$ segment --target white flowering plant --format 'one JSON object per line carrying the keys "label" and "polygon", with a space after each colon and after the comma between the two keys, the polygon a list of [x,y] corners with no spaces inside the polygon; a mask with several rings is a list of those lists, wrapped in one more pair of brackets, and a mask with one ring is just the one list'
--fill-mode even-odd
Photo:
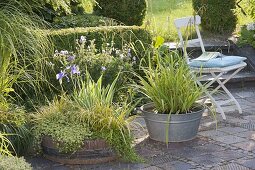
{"label": "white flowering plant", "polygon": [[241,28],[240,35],[238,41],[238,45],[241,46],[246,45],[250,45],[254,47],[255,49],[255,23],[253,22],[254,23],[250,23],[246,25]]}

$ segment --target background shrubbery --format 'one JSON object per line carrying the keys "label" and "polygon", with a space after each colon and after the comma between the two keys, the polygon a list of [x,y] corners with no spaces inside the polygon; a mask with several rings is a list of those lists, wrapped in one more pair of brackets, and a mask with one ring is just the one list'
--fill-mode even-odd
{"label": "background shrubbery", "polygon": [[146,30],[140,27],[135,26],[131,27],[125,26],[118,26],[114,27],[98,27],[88,28],[62,29],[50,31],[49,30],[48,34],[52,39],[56,50],[65,50],[74,51],[75,49],[76,44],[75,43],[76,39],[78,39],[82,36],[86,36],[87,40],[91,40],[95,39],[96,48],[100,50],[101,49],[103,44],[106,43],[114,43],[114,47],[120,49],[122,49],[123,45],[132,43],[135,48],[137,52],[142,52],[147,46],[151,45],[152,39],[150,33]]}
{"label": "background shrubbery", "polygon": [[71,14],[83,14],[91,5],[91,9],[95,1],[93,0],[20,0],[1,0],[2,5],[3,4],[12,4],[17,5],[17,4],[21,6],[31,10],[41,17],[45,20],[51,22],[53,21],[54,17],[59,16],[65,16]]}
{"label": "background shrubbery", "polygon": [[237,21],[237,17],[234,11],[236,7],[236,0],[193,0],[192,3],[193,3],[193,7],[196,13],[201,16],[202,20],[202,28],[209,31],[214,32],[222,33],[231,32],[236,28]]}
{"label": "background shrubbery", "polygon": [[142,25],[146,14],[147,6],[146,0],[98,0],[97,1],[98,4],[94,6],[94,13],[97,15],[101,15],[106,17],[113,18],[125,24],[126,25],[138,25],[138,26]]}
{"label": "background shrubbery", "polygon": [[71,15],[59,17],[55,17],[53,22],[52,25],[55,28],[67,28],[84,27],[88,27],[107,26],[114,26],[119,25],[114,19],[106,18],[107,17],[98,16],[91,14],[85,14],[81,15]]}

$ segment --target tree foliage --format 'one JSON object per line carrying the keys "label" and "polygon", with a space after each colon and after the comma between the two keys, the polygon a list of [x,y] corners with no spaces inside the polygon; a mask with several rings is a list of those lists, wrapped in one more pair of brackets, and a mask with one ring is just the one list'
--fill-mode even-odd
{"label": "tree foliage", "polygon": [[29,7],[30,8],[40,16],[44,18],[46,20],[52,22],[54,17],[57,16],[64,16],[70,14],[80,14],[85,12],[86,6],[91,5],[89,4],[93,5],[95,2],[95,0],[2,0],[0,6],[2,6],[6,4],[17,4],[17,3],[24,7],[28,8]]}

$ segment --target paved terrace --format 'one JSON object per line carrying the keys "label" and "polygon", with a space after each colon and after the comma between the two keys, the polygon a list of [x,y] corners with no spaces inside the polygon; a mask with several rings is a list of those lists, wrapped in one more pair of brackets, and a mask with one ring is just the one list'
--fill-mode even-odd
{"label": "paved terrace", "polygon": [[[166,144],[154,141],[149,138],[142,118],[137,118],[137,120],[144,128],[134,131],[136,138],[136,145],[135,147],[140,156],[145,159],[145,163],[140,163],[134,164],[117,161],[104,164],[92,165],[86,165],[68,166],[52,162],[40,157],[27,159],[35,169],[56,170],[64,170],[75,169],[79,170],[86,169],[111,170],[139,170],[182,170],[193,169],[236,170],[244,170],[255,169],[255,87],[247,87],[243,88],[230,88],[231,91],[239,102],[243,110],[243,114],[240,116],[233,106],[228,105],[223,108],[226,112],[227,120],[222,120],[221,116],[217,113],[217,128],[215,120],[209,114],[205,113],[202,119],[197,138],[189,142],[177,143],[170,143],[167,148]],[[221,100],[222,96],[217,98]]]}

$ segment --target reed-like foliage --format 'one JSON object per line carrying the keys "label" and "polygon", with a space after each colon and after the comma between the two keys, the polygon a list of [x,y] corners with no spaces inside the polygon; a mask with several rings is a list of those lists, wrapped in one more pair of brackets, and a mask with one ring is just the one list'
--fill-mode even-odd
{"label": "reed-like foliage", "polygon": [[12,134],[7,136],[8,140],[9,139],[13,146],[9,148],[12,153],[15,154],[20,155],[24,154],[27,150],[32,141],[32,139],[30,131],[27,125],[27,116],[23,109],[10,105],[8,109],[2,108],[0,108],[0,132],[7,134]]}
{"label": "reed-like foliage", "polygon": [[[9,92],[13,91],[13,85],[19,82],[18,89],[23,93],[29,93],[25,90],[28,89],[33,93],[40,92],[40,82],[45,80],[46,72],[46,59],[49,53],[53,51],[50,45],[51,44],[46,34],[40,29],[46,26],[43,25],[46,23],[34,15],[24,13],[25,9],[21,6],[18,5],[17,7],[9,4],[1,4],[0,7],[0,97],[1,101],[4,101],[8,95]],[[34,91],[32,92],[32,88]]]}
{"label": "reed-like foliage", "polygon": [[169,53],[163,57],[161,53],[157,51],[154,51],[156,61],[155,65],[149,63],[147,67],[142,68],[146,76],[144,77],[138,75],[139,81],[138,87],[139,91],[149,98],[153,102],[158,113],[171,114],[181,114],[186,113],[190,111],[196,107],[196,102],[202,94],[202,90],[196,83],[196,79],[195,75],[191,72],[189,67],[184,59],[176,53]]}
{"label": "reed-like foliage", "polygon": [[88,72],[86,74],[86,81],[80,81],[80,84],[79,82],[78,87],[74,92],[73,96],[76,102],[81,105],[84,109],[91,110],[93,110],[95,106],[99,104],[100,105],[107,107],[110,107],[113,103],[113,99],[115,91],[115,87],[117,79],[117,77],[111,85],[108,85],[105,87],[102,86],[102,76],[99,78],[97,82],[94,82],[90,76]]}
{"label": "reed-like foliage", "polygon": [[81,112],[78,117],[78,121],[85,122],[90,125],[91,130],[95,136],[106,139],[113,147],[116,151],[123,159],[131,161],[135,161],[139,160],[139,159],[132,147],[132,136],[130,132],[130,124],[134,117],[129,115],[134,108],[134,106],[124,102],[120,105],[113,102],[115,91],[115,87],[118,77],[110,84],[106,87],[102,87],[102,76],[95,83],[91,78],[87,72],[87,77],[86,81],[81,83],[81,87],[77,88],[73,95],[74,100],[84,109],[88,111],[84,112]]}
{"label": "reed-like foliage", "polygon": [[[0,127],[1,132],[13,134],[6,137],[12,142],[13,148],[17,150],[17,154],[20,154],[27,149],[31,139],[30,132],[26,126],[26,122],[22,122],[21,124],[14,122],[12,118],[19,114],[20,110],[15,108],[17,106],[9,105],[10,99],[20,99],[22,93],[26,95],[29,94],[40,94],[41,86],[41,82],[45,80],[46,73],[45,68],[45,59],[51,50],[50,46],[50,42],[42,30],[38,29],[44,27],[44,22],[34,15],[30,14],[24,13],[25,9],[21,6],[14,6],[6,3],[0,5],[0,112],[1,116]],[[19,122],[24,119],[20,119]],[[14,91],[15,84],[16,86]]]}
{"label": "reed-like foliage", "polygon": [[10,156],[12,155],[10,151],[9,152],[10,147],[13,148],[13,147],[11,143],[6,136],[8,136],[7,134],[1,133],[0,134],[0,156],[3,155]]}

